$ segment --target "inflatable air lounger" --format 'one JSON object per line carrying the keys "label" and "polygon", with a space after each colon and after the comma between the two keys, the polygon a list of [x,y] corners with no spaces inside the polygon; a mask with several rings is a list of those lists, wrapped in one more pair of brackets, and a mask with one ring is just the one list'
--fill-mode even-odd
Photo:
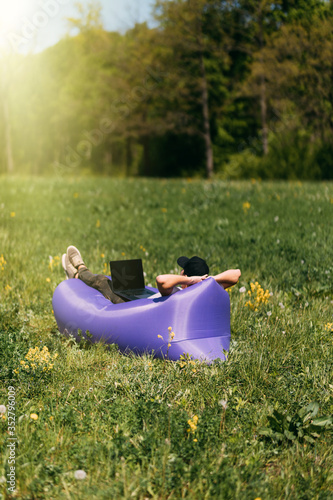
{"label": "inflatable air lounger", "polygon": [[[186,352],[195,359],[209,362],[219,358],[225,360],[224,352],[229,350],[230,336],[230,302],[228,294],[212,277],[169,296],[152,299],[141,299],[114,305],[99,292],[77,279],[64,280],[56,289],[53,296],[53,309],[60,333],[79,338],[78,332],[85,336],[85,332],[89,331],[92,342],[104,341],[117,344],[122,352],[132,351],[136,354],[151,353],[158,357],[166,357],[168,351],[168,358],[175,361]],[[170,326],[175,334],[168,349]]]}

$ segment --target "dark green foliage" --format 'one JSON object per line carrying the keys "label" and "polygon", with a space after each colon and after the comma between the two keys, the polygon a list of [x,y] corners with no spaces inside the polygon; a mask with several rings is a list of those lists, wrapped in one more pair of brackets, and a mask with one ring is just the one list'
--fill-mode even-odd
{"label": "dark green foliage", "polygon": [[319,403],[313,402],[302,408],[293,416],[290,416],[274,410],[272,415],[267,417],[269,423],[269,427],[263,427],[257,430],[261,436],[266,436],[275,442],[286,441],[292,442],[294,441],[314,443],[315,439],[319,438],[321,433],[328,429],[332,430],[333,416],[317,417],[317,415],[319,408]]}
{"label": "dark green foliage", "polygon": [[321,0],[236,1],[190,0],[175,1],[155,0],[155,11],[158,28],[140,24],[123,34],[106,32],[102,26],[98,8],[92,4],[87,10],[79,5],[79,16],[71,22],[80,31],[76,37],[68,37],[39,54],[28,55],[6,54],[0,61],[1,84],[0,115],[0,174],[13,169],[14,173],[76,175],[91,173],[102,175],[136,175],[170,177],[194,175],[204,176],[207,169],[207,153],[212,152],[214,159],[214,172],[223,178],[261,178],[325,180],[332,179],[333,96],[332,91],[332,3]]}

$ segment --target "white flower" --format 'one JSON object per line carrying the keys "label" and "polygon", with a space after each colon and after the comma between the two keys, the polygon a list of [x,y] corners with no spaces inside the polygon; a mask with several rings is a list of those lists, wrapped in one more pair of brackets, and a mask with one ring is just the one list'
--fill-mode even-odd
{"label": "white flower", "polygon": [[274,218],[274,222],[278,222],[279,218],[279,216],[275,216]]}
{"label": "white flower", "polygon": [[239,293],[245,293],[246,291],[246,287],[244,286],[239,289]]}
{"label": "white flower", "polygon": [[305,304],[305,307],[308,307],[309,305],[309,303],[307,301]]}
{"label": "white flower", "polygon": [[267,315],[269,318],[272,314],[272,312],[270,311],[269,312],[268,310]]}
{"label": "white flower", "polygon": [[276,242],[278,244],[280,244],[280,240],[278,238]]}
{"label": "white flower", "polygon": [[145,253],[145,256],[149,256],[149,254],[147,250]]}
{"label": "white flower", "polygon": [[74,473],[74,475],[75,479],[80,480],[81,480],[85,479],[87,475],[85,471],[81,470],[77,470]]}
{"label": "white flower", "polygon": [[2,484],[6,482],[6,478],[3,476],[1,476],[0,479],[0,484]]}
{"label": "white flower", "polygon": [[6,406],[4,405],[0,405],[0,414],[4,414],[6,411]]}
{"label": "white flower", "polygon": [[228,403],[227,400],[220,400],[219,403],[223,408],[225,411],[227,407],[228,406],[227,403]]}
{"label": "white flower", "polygon": [[302,265],[306,262],[302,259],[301,262]]}
{"label": "white flower", "polygon": [[279,304],[279,305],[281,308],[282,309],[286,308],[285,307],[281,301]]}

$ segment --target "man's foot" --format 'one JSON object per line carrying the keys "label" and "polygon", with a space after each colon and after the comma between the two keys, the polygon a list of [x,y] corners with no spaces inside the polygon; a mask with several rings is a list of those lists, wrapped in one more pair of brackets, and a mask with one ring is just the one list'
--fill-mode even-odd
{"label": "man's foot", "polygon": [[70,279],[74,278],[77,273],[77,269],[71,264],[67,255],[68,254],[63,254],[62,257],[62,266],[66,274],[66,279]]}
{"label": "man's foot", "polygon": [[70,264],[75,267],[74,268],[78,269],[79,266],[83,266],[85,265],[83,261],[82,257],[78,249],[74,246],[69,246],[67,249],[67,254]]}

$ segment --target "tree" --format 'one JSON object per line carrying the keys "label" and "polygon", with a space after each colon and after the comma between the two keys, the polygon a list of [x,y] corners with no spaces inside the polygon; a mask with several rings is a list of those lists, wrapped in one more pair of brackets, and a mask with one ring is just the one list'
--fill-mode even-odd
{"label": "tree", "polygon": [[169,1],[161,0],[156,2],[156,17],[161,25],[163,41],[168,50],[165,55],[165,64],[169,69],[170,76],[168,89],[170,106],[169,120],[173,123],[174,130],[188,134],[196,135],[204,141],[206,174],[209,179],[213,176],[214,167],[211,122],[210,99],[210,71],[215,72],[218,66],[219,72],[223,74],[223,70],[228,64],[228,40],[221,29],[221,25],[217,25],[212,11],[216,11],[216,3],[205,0],[189,0]]}

